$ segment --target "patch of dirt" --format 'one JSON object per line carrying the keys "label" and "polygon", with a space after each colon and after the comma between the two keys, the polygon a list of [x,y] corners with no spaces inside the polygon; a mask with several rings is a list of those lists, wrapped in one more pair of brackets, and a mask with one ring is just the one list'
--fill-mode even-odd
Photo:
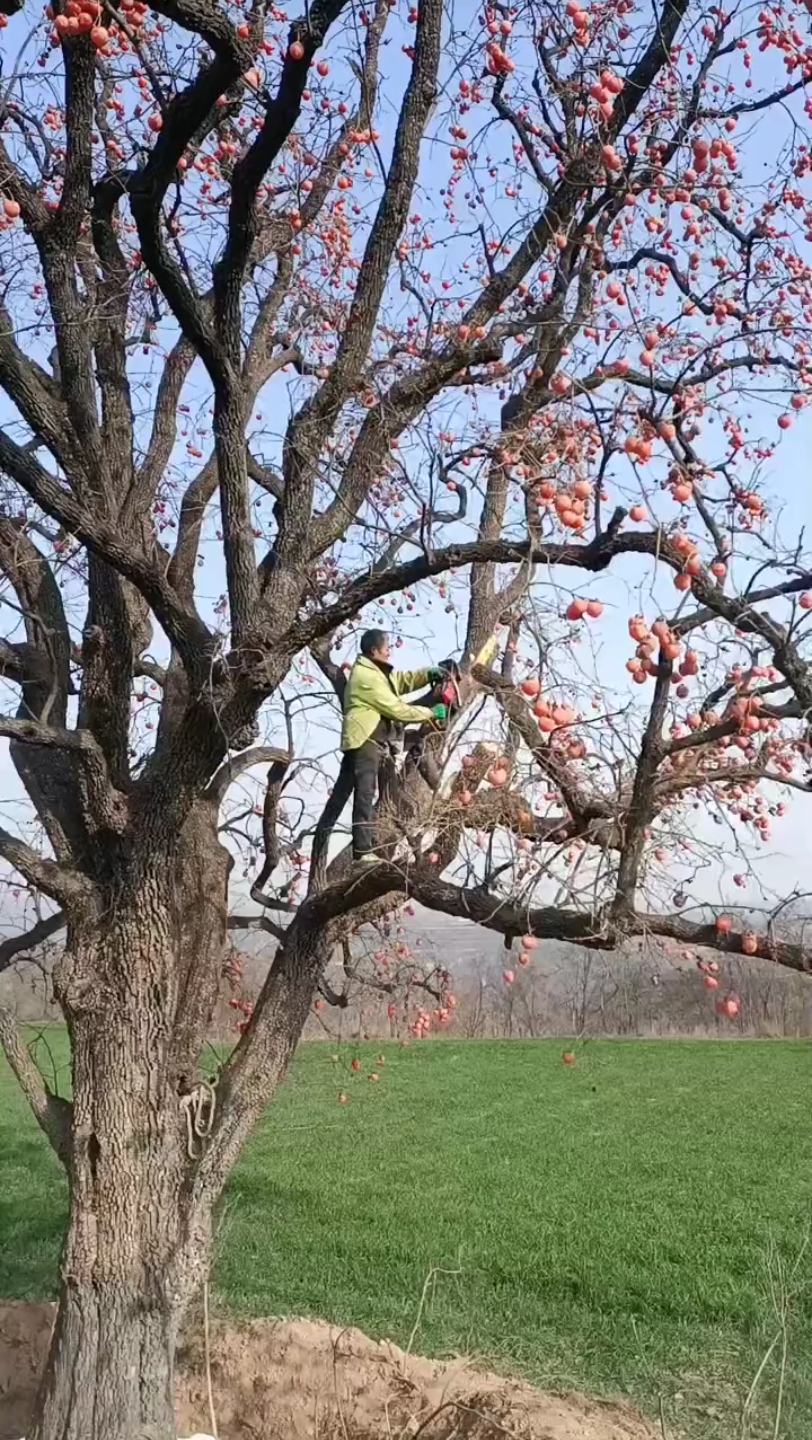
{"label": "patch of dirt", "polygon": [[12,1302],[0,1304],[0,1440],[17,1440],[24,1435],[41,1367],[47,1353],[55,1309],[53,1305]]}
{"label": "patch of dirt", "polygon": [[[211,1373],[220,1440],[419,1440],[620,1440],[655,1440],[654,1432],[632,1409],[579,1396],[546,1394],[524,1383],[477,1371],[464,1361],[438,1362],[407,1354],[388,1342],[377,1343],[358,1331],[307,1320],[262,1320],[241,1324],[213,1324]],[[25,1432],[40,1369],[47,1347],[54,1308],[46,1304],[0,1303],[0,1440],[18,1440]],[[196,1327],[178,1353],[178,1425],[181,1436],[209,1429],[202,1337]]]}

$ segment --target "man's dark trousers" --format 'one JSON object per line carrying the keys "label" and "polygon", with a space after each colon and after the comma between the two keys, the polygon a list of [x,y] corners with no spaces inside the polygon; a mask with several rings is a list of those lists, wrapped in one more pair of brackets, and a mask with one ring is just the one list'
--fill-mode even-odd
{"label": "man's dark trousers", "polygon": [[[353,795],[352,828],[353,856],[357,859],[372,850],[374,845],[374,807],[380,765],[384,752],[383,747],[373,738],[356,749],[344,753],[338,776],[319,822],[318,831],[323,832],[326,840],[339,818],[351,794]],[[314,852],[320,848],[318,832],[314,842]]]}

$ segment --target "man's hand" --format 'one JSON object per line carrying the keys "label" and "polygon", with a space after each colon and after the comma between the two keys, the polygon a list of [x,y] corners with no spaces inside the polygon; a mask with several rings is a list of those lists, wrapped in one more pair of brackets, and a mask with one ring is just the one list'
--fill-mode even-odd
{"label": "man's hand", "polygon": [[444,677],[445,672],[441,669],[435,666],[436,667],[430,667],[427,671],[427,679],[429,684],[434,685],[438,684]]}
{"label": "man's hand", "polygon": [[447,708],[445,704],[439,703],[432,707],[432,713],[436,721],[445,721],[447,717]]}

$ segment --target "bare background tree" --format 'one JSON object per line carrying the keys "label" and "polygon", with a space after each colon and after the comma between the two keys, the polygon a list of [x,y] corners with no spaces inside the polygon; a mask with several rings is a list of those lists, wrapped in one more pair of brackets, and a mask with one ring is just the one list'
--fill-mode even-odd
{"label": "bare background tree", "polygon": [[[812,63],[793,12],[672,0],[636,12],[628,0],[468,10],[317,0],[292,25],[277,7],[201,0],[56,0],[43,17],[21,9],[8,27],[1,105],[0,556],[8,629],[0,659],[17,707],[0,724],[34,819],[0,830],[0,855],[37,902],[34,929],[3,946],[4,966],[64,930],[53,986],[73,1047],[71,1101],[49,1091],[7,1006],[0,1013],[0,1040],[33,1111],[70,1174],[71,1209],[58,1317],[33,1440],[102,1440],[171,1435],[174,1344],[185,1309],[207,1272],[213,1211],[240,1148],[285,1071],[317,992],[340,1008],[348,994],[326,979],[336,953],[353,983],[352,934],[394,912],[404,897],[517,940],[564,939],[606,952],[636,936],[754,956],[801,974],[809,965],[803,944],[731,919],[687,918],[689,877],[668,897],[669,849],[686,843],[695,870],[711,841],[685,836],[692,805],[737,835],[766,838],[781,788],[806,792],[812,675],[804,655],[812,578],[801,542],[770,515],[768,459],[811,393],[808,153],[800,128]],[[310,723],[338,701],[352,625],[385,613],[460,626],[464,703],[451,735],[432,734],[382,786],[378,837],[397,855],[358,876],[341,850],[307,876],[312,796],[332,757]],[[280,942],[243,1034],[219,1075],[203,1153],[189,1155],[185,1118],[224,976],[234,853],[256,858],[251,890],[263,927]],[[567,589],[608,573],[637,592],[627,620],[633,653],[598,676],[572,638],[601,619],[602,601]],[[231,796],[258,765],[267,771],[264,800],[240,820]],[[426,1004],[448,1010],[449,977],[428,967],[417,976]],[[508,625],[502,662],[486,670],[470,664],[501,619]],[[593,1001],[585,967],[571,1003],[579,1025]]]}

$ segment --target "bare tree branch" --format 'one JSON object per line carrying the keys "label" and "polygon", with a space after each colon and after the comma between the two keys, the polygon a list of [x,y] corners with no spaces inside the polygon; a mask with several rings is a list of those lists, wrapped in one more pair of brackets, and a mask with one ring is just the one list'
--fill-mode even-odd
{"label": "bare tree branch", "polygon": [[58,912],[39,921],[26,932],[8,938],[0,943],[0,973],[18,961],[20,957],[26,958],[31,951],[65,928],[66,921],[62,913]]}
{"label": "bare tree branch", "polygon": [[68,1164],[71,1146],[71,1105],[48,1091],[41,1075],[24,1043],[13,1014],[6,1005],[0,1005],[0,1045],[38,1123],[62,1162]]}
{"label": "bare tree branch", "polygon": [[276,764],[287,767],[292,759],[291,755],[277,747],[265,746],[258,746],[227,758],[207,786],[206,794],[220,803],[231,785],[251,768],[263,764]]}

